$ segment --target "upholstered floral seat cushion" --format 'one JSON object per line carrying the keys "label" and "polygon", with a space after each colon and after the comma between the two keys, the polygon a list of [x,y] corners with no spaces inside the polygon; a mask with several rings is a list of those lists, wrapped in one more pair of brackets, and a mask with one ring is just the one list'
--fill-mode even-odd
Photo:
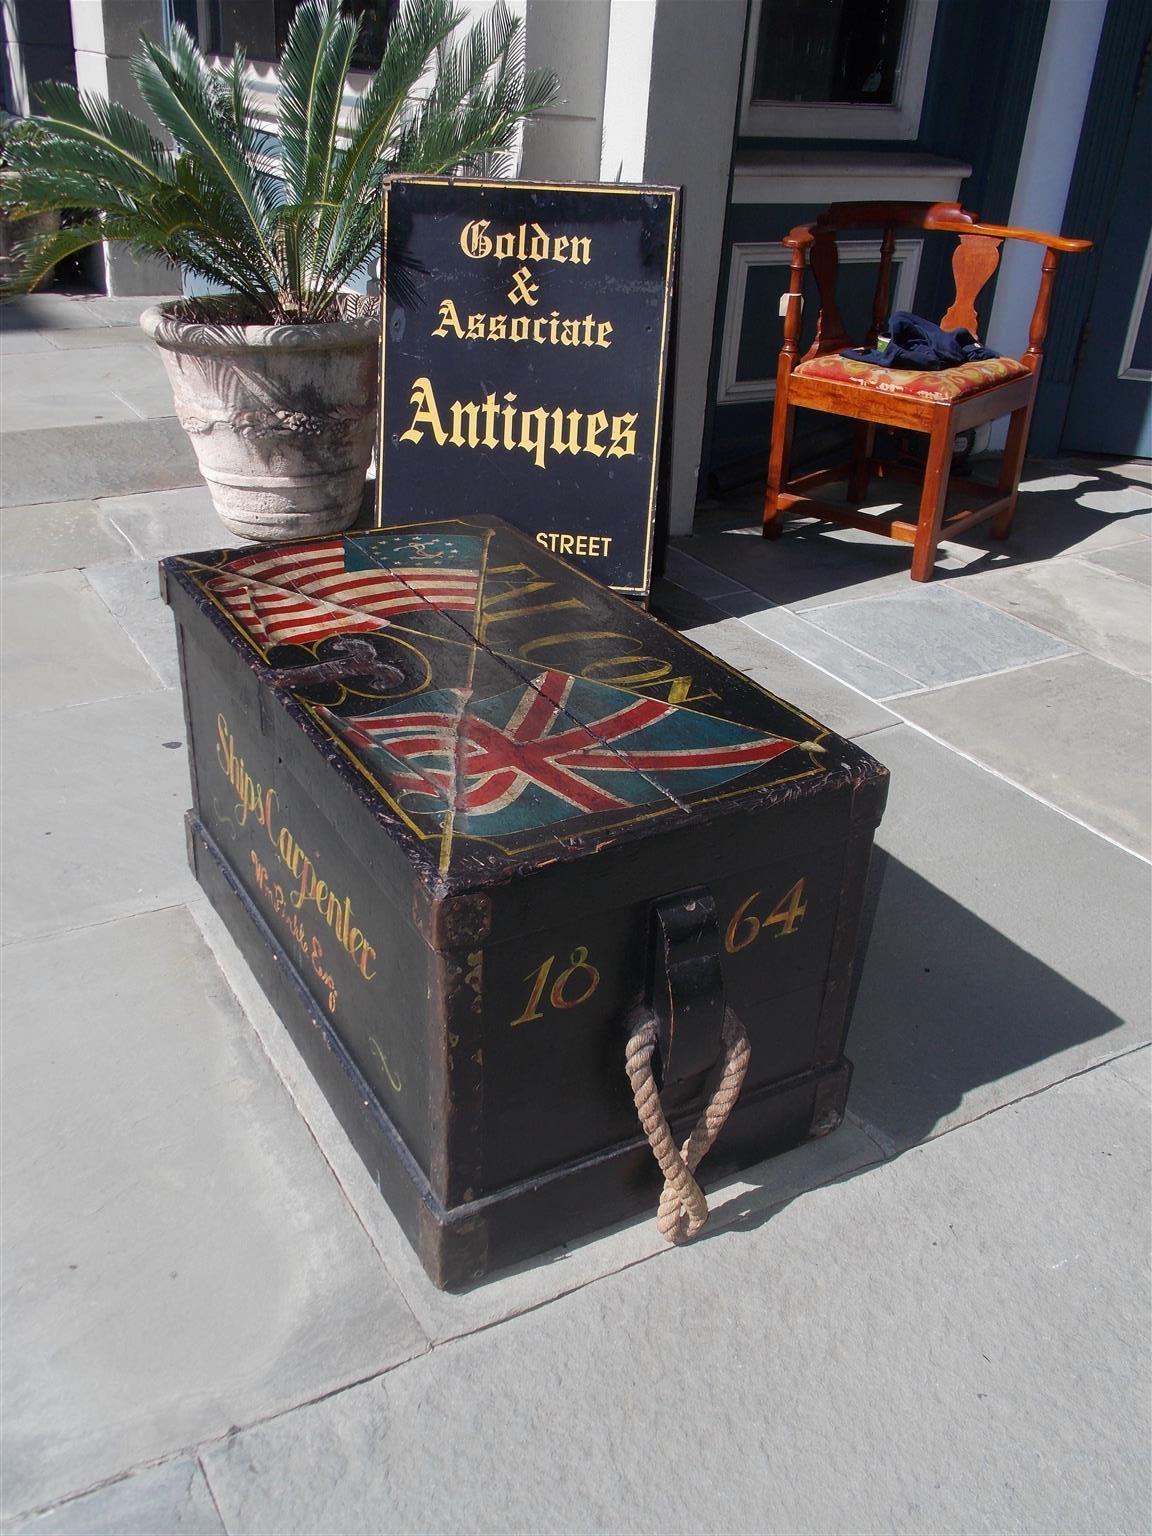
{"label": "upholstered floral seat cushion", "polygon": [[837,353],[829,353],[800,364],[793,372],[793,377],[851,385],[891,394],[900,394],[932,402],[949,404],[968,394],[1024,376],[1030,371],[1016,359],[1002,357],[976,361],[936,371],[906,370],[882,367],[845,357]]}

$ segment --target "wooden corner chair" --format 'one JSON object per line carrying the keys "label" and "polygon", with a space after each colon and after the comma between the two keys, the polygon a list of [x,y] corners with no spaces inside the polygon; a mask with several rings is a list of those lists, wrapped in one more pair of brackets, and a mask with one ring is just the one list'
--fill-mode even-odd
{"label": "wooden corner chair", "polygon": [[[812,223],[795,227],[782,241],[792,252],[789,289],[785,299],[784,340],[779,359],[763,528],[765,538],[779,537],[785,516],[793,513],[876,532],[914,545],[911,574],[915,581],[931,580],[939,541],[991,518],[991,537],[1007,538],[1012,522],[1036,392],[1056,268],[1061,253],[1086,251],[1092,242],[1010,227],[983,224],[958,204],[845,203],[831,206]],[[979,335],[975,301],[997,268],[1003,240],[1016,239],[1045,246],[1039,289],[1024,356],[969,363],[937,371],[895,370],[840,357],[841,348],[852,346],[836,303],[837,235],[841,229],[883,229],[879,270],[866,346],[873,347],[888,317],[892,261],[898,228],[957,234],[952,264],[956,296],[940,323],[945,330],[964,327]],[[917,522],[859,511],[874,473],[894,473],[872,461],[876,424],[929,434],[929,447]],[[988,498],[989,487],[968,479],[954,484],[981,500],[975,507],[944,516],[955,435],[1006,414],[1011,418],[995,496]],[[857,422],[852,460],[789,480],[789,462],[795,410],[801,407],[848,417]],[[804,276],[809,260],[821,304],[814,342],[801,359],[798,354]],[[815,499],[807,493],[837,479],[847,481],[847,503]]]}

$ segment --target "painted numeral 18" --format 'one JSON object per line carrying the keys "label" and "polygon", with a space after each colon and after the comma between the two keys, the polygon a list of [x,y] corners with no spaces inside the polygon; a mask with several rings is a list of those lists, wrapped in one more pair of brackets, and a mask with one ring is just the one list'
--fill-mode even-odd
{"label": "painted numeral 18", "polygon": [[[578,1006],[592,996],[600,981],[600,973],[588,960],[588,949],[584,946],[577,946],[572,952],[568,966],[557,974],[546,997],[551,1009],[564,1010]],[[523,979],[533,983],[526,1006],[519,1016],[511,1021],[512,1027],[542,1018],[541,1006],[556,959],[556,955],[550,955],[538,968]]]}
{"label": "painted numeral 18", "polygon": [[725,950],[733,955],[752,944],[764,930],[777,927],[776,937],[781,938],[792,935],[807,912],[807,903],[805,899],[805,878],[800,878],[763,919],[750,909],[762,893],[755,891],[735,911],[725,933]]}

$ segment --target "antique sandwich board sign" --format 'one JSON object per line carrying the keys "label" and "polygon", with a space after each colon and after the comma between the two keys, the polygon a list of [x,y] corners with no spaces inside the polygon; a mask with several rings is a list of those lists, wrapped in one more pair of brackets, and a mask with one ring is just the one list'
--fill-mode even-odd
{"label": "antique sandwich board sign", "polygon": [[500,515],[622,593],[647,594],[652,571],[678,199],[674,188],[628,185],[568,185],[400,176],[386,183],[383,202],[384,264],[377,524],[441,516],[445,508]]}
{"label": "antique sandwich board sign", "polygon": [[751,1065],[739,1100],[703,1171],[706,1177],[748,1164],[839,1124],[851,1072],[844,1053],[869,854],[888,775],[868,754],[693,645],[498,519],[468,516],[287,545],[171,557],[162,563],[163,586],[177,625],[193,789],[187,834],[194,872],[225,919],[435,1282],[452,1287],[654,1204],[661,1178],[639,1127],[623,1065],[628,1013],[641,1002],[660,1018],[663,1105],[678,1136],[698,1112],[723,1010],[738,1013],[751,1043]]}

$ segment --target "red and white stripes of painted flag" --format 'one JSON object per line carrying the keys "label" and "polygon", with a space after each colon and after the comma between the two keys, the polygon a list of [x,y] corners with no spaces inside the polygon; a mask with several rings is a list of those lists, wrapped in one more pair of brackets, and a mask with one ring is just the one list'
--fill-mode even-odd
{"label": "red and white stripes of painted flag", "polygon": [[432,608],[440,610],[471,611],[476,604],[479,571],[414,565],[347,570],[343,540],[337,539],[295,548],[255,553],[235,559],[208,585],[261,644],[309,644],[331,635],[379,630],[393,617]]}

